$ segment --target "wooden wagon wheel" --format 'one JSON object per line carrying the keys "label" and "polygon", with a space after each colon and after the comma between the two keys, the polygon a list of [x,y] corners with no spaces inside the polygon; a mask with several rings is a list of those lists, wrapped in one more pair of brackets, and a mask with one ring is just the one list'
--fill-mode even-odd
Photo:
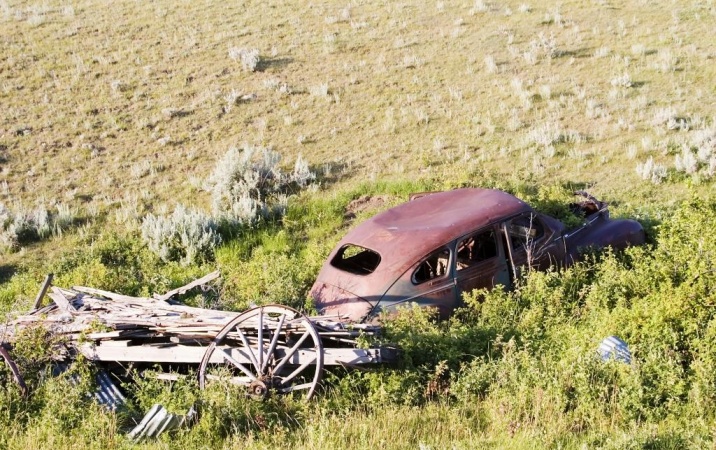
{"label": "wooden wagon wheel", "polygon": [[279,305],[267,305],[248,310],[233,319],[221,330],[205,352],[199,370],[199,385],[203,390],[210,375],[206,373],[210,367],[226,367],[232,375],[230,381],[247,387],[249,396],[261,399],[273,392],[284,394],[295,392],[304,392],[307,399],[313,395],[321,379],[324,360],[324,356],[321,338],[313,324],[306,316],[291,308]]}
{"label": "wooden wagon wheel", "polygon": [[18,367],[10,356],[9,353],[2,343],[0,344],[0,355],[1,359],[3,359],[13,375],[13,379],[20,389],[23,396],[27,395],[28,390],[23,378],[19,371]]}

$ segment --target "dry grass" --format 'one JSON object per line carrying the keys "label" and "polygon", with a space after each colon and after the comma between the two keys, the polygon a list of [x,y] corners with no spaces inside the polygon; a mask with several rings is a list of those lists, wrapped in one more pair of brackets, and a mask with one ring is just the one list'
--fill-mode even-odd
{"label": "dry grass", "polygon": [[[245,143],[272,147],[281,153],[288,168],[300,153],[314,167],[335,166],[343,180],[414,176],[454,177],[478,167],[520,179],[597,183],[593,189],[629,202],[654,189],[635,170],[649,158],[670,168],[690,134],[714,124],[713,81],[716,77],[714,7],[710,2],[643,1],[618,5],[605,1],[546,2],[529,4],[520,1],[360,2],[245,2],[241,4],[159,0],[155,2],[57,1],[0,0],[0,104],[0,203],[64,202],[79,210],[119,209],[132,197],[148,207],[178,201],[203,207],[208,196],[196,188],[229,146]],[[235,49],[257,49],[260,57],[254,71],[246,70]],[[656,200],[669,200],[681,186],[660,184]],[[669,127],[664,111],[692,127]]]}

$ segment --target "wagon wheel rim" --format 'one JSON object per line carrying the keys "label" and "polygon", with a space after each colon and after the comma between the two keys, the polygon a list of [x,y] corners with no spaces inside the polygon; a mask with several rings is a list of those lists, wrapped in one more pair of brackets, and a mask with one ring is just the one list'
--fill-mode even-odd
{"label": "wagon wheel rim", "polygon": [[306,316],[291,308],[280,305],[266,305],[249,310],[234,318],[224,326],[207,349],[199,367],[199,378],[200,388],[204,389],[211,376],[209,372],[211,367],[226,367],[235,375],[230,378],[230,382],[247,387],[248,395],[261,400],[272,393],[285,394],[293,392],[305,393],[305,399],[311,399],[321,380],[324,360],[324,356],[321,338],[313,324]]}
{"label": "wagon wheel rim", "polygon": [[28,390],[23,378],[16,364],[9,354],[7,350],[4,345],[0,344],[0,359],[4,360],[6,364],[10,370],[13,376],[14,381],[20,389],[23,396],[27,396]]}

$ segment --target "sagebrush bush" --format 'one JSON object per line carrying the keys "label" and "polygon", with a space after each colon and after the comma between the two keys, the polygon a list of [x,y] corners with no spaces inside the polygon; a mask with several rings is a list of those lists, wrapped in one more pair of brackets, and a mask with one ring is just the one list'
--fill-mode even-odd
{"label": "sagebrush bush", "polygon": [[14,251],[24,244],[47,238],[52,235],[60,234],[74,223],[74,214],[66,205],[58,204],[56,213],[52,213],[42,206],[32,210],[27,210],[21,206],[14,210],[7,209],[4,204],[0,203],[0,251]]}
{"label": "sagebrush bush", "polygon": [[306,186],[315,176],[301,157],[297,159],[293,173],[284,173],[280,167],[281,154],[267,148],[246,145],[242,148],[231,147],[217,163],[215,168],[206,181],[205,189],[210,192],[212,200],[212,210],[215,218],[232,226],[252,225],[263,218],[284,215],[287,205],[287,196]]}
{"label": "sagebrush bush", "polygon": [[666,166],[654,162],[653,157],[650,156],[645,162],[637,164],[636,171],[639,176],[644,180],[650,180],[653,184],[658,184],[665,180],[667,176],[667,170]]}
{"label": "sagebrush bush", "polygon": [[285,173],[280,166],[281,155],[271,149],[246,145],[241,149],[232,146],[219,160],[203,186],[211,195],[211,216],[179,205],[171,216],[147,215],[142,222],[142,236],[148,247],[165,261],[180,261],[186,265],[212,259],[214,248],[222,241],[222,233],[226,239],[231,239],[243,230],[248,229],[268,220],[281,218],[287,211],[289,196],[297,193],[316,178],[306,161],[299,155],[291,172]]}
{"label": "sagebrush bush", "polygon": [[197,210],[188,209],[182,205],[177,205],[172,215],[166,217],[149,214],[143,219],[141,229],[143,238],[151,250],[157,254],[163,261],[178,261],[186,265],[204,260],[211,259],[213,250],[221,241],[214,219]]}
{"label": "sagebrush bush", "polygon": [[244,71],[253,72],[257,69],[260,60],[259,49],[251,49],[235,47],[231,47],[228,52],[231,59],[240,63]]}

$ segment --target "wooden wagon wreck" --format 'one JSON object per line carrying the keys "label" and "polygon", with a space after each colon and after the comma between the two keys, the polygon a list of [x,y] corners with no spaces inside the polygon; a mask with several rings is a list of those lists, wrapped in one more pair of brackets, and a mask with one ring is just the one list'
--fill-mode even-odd
{"label": "wooden wagon wreck", "polygon": [[176,290],[149,298],[128,296],[96,289],[78,286],[68,289],[50,286],[48,279],[37,300],[46,294],[53,302],[41,308],[38,300],[34,310],[0,327],[0,354],[11,369],[19,385],[24,387],[20,371],[9,356],[14,337],[24,328],[41,325],[54,334],[65,337],[66,349],[59,359],[70,360],[80,354],[100,365],[162,365],[174,367],[194,367],[197,371],[201,389],[213,378],[224,378],[232,383],[246,387],[249,395],[258,399],[274,393],[284,394],[296,392],[309,398],[317,391],[325,366],[358,366],[386,362],[395,358],[395,350],[386,347],[360,348],[357,341],[360,336],[372,336],[381,331],[376,326],[350,323],[338,316],[321,316],[309,317],[289,307],[281,305],[258,306],[243,312],[224,311],[192,307],[179,303],[174,297],[216,278],[220,275],[216,272]]}

